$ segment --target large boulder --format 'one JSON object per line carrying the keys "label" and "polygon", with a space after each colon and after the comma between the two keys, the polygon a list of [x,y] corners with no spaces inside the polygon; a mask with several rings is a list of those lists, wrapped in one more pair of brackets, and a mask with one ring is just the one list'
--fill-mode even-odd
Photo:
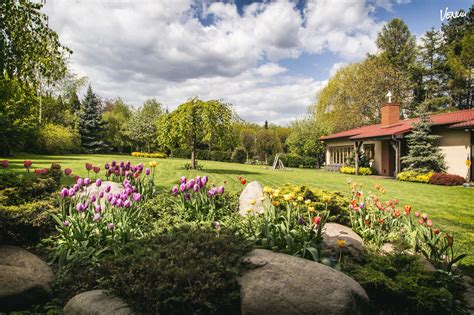
{"label": "large boulder", "polygon": [[[343,254],[349,255],[356,259],[360,257],[364,250],[364,244],[362,238],[348,227],[340,224],[334,223],[325,223],[322,233],[323,235],[323,239],[322,246],[324,251],[330,254],[338,255],[340,250],[342,250]],[[338,244],[338,240],[344,240],[345,242],[344,246],[340,248]]]}
{"label": "large boulder", "polygon": [[42,260],[33,254],[21,248],[13,246],[0,246],[0,311],[20,310],[35,304],[43,304],[52,298],[52,291],[50,284],[53,280],[53,273],[50,267]]}
{"label": "large boulder", "polygon": [[364,314],[368,308],[369,300],[365,291],[356,281],[344,274],[323,264],[297,257],[261,249],[254,249],[243,258],[243,262],[249,265],[253,268],[245,271],[239,280],[241,287],[241,312],[246,315],[275,314],[282,314],[286,315],[295,314],[303,315],[308,314]]}
{"label": "large boulder", "polygon": [[239,198],[239,214],[243,216],[250,214],[256,214],[263,213],[264,208],[269,201],[267,197],[262,201],[261,197],[264,197],[262,185],[257,181],[249,182],[242,192]]}
{"label": "large boulder", "polygon": [[96,315],[107,314],[126,315],[133,314],[132,309],[119,298],[115,296],[107,294],[104,290],[94,290],[85,292],[79,294],[70,299],[64,308],[64,315]]}

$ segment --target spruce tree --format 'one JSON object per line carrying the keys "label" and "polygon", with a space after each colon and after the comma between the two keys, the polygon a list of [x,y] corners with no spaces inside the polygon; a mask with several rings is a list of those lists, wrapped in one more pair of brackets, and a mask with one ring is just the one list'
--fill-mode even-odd
{"label": "spruce tree", "polygon": [[107,150],[107,146],[103,138],[104,134],[103,125],[101,119],[101,108],[100,101],[93,91],[90,85],[89,86],[87,92],[81,106],[81,111],[79,115],[79,131],[81,138],[81,143],[86,152],[91,153],[103,152]]}
{"label": "spruce tree", "polygon": [[438,146],[436,146],[436,140],[441,137],[439,136],[431,134],[431,120],[426,110],[422,110],[420,114],[419,121],[413,124],[412,132],[407,136],[408,150],[408,155],[401,158],[402,163],[405,165],[404,171],[409,170],[424,173],[432,171],[435,172],[442,172],[446,170],[446,167],[443,155]]}

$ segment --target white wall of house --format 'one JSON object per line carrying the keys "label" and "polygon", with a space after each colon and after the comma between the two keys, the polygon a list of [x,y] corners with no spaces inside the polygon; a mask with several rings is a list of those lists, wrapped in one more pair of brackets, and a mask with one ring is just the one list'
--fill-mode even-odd
{"label": "white wall of house", "polygon": [[468,169],[465,164],[466,159],[471,153],[471,147],[470,132],[463,130],[454,130],[445,130],[437,132],[436,134],[442,137],[438,140],[438,144],[444,155],[446,163],[448,168],[446,173],[455,174],[464,177],[466,177],[468,173]]}
{"label": "white wall of house", "polygon": [[[353,148],[355,142],[351,141],[332,141],[328,140],[327,142],[326,140],[326,165],[328,165],[332,164],[331,161],[331,153],[330,148],[333,147],[338,147],[349,146]],[[375,157],[373,166],[379,173],[381,172],[382,164],[382,148],[381,141],[364,141],[363,144],[375,144]]]}

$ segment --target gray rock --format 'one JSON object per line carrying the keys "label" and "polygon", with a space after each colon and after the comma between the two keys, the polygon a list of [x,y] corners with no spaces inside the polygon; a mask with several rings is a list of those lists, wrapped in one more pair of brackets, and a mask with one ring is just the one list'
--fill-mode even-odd
{"label": "gray rock", "polygon": [[465,274],[462,278],[463,284],[465,288],[465,290],[463,294],[463,298],[465,303],[465,305],[468,310],[469,314],[474,314],[474,282],[472,278],[466,275]]}
{"label": "gray rock", "polygon": [[35,255],[21,248],[13,246],[0,246],[0,311],[20,310],[26,308],[31,305],[44,303],[51,299],[52,295],[52,291],[50,284],[53,280],[53,273],[50,267],[43,261]]}
{"label": "gray rock", "polygon": [[263,202],[260,198],[264,196],[263,192],[263,188],[261,184],[257,181],[253,181],[247,184],[247,185],[241,194],[239,198],[239,213],[241,216],[245,216],[251,213],[257,214],[262,212],[263,214],[264,208],[269,201],[267,197]]}
{"label": "gray rock", "polygon": [[104,290],[94,290],[85,292],[79,294],[70,299],[64,308],[64,315],[94,315],[109,314],[126,315],[133,314],[133,310],[119,298],[115,296],[107,294]]}
{"label": "gray rock", "polygon": [[[99,199],[98,197],[99,191],[105,191],[105,187],[110,184],[111,188],[110,193],[120,193],[123,189],[123,185],[120,183],[109,181],[103,181],[101,186],[99,187],[96,186],[94,180],[90,186],[85,188],[81,193],[81,195],[90,195],[88,196],[96,195],[97,199]],[[105,207],[106,198],[106,194],[105,197],[100,200],[101,207]]]}
{"label": "gray rock", "polygon": [[250,264],[254,268],[244,272],[239,280],[241,287],[241,313],[245,315],[276,314],[288,315],[297,314],[303,315],[308,314],[363,314],[368,310],[369,299],[363,288],[354,280],[341,272],[319,263],[288,255],[261,249],[256,249],[247,254],[243,259],[244,263]]}
{"label": "gray rock", "polygon": [[339,247],[337,243],[338,240],[344,240],[345,244],[342,249],[342,253],[350,255],[355,258],[359,258],[363,252],[365,247],[362,239],[359,235],[352,231],[351,227],[344,226],[340,224],[334,223],[325,223],[322,233],[323,235],[323,239],[322,246],[324,251],[329,253],[338,255],[341,249]]}

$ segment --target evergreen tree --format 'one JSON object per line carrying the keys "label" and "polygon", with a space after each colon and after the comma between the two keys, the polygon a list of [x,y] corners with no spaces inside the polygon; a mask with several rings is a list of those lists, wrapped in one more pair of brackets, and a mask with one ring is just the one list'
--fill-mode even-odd
{"label": "evergreen tree", "polygon": [[382,53],[382,57],[389,61],[393,65],[397,68],[403,71],[408,71],[415,61],[416,55],[416,43],[415,39],[402,19],[395,18],[385,25],[379,34],[376,43]]}
{"label": "evergreen tree", "polygon": [[406,166],[403,170],[410,170],[424,173],[432,171],[435,172],[442,172],[446,170],[446,167],[443,154],[442,153],[435,143],[440,136],[434,135],[431,134],[431,120],[425,109],[420,114],[420,120],[416,123],[414,123],[412,132],[407,136],[408,148],[408,155],[401,158],[402,163]]}
{"label": "evergreen tree", "polygon": [[81,139],[81,143],[86,152],[93,153],[107,151],[107,146],[103,139],[104,133],[101,119],[102,113],[100,101],[93,91],[90,85],[89,86],[87,92],[81,106],[81,111],[79,115],[79,131]]}

